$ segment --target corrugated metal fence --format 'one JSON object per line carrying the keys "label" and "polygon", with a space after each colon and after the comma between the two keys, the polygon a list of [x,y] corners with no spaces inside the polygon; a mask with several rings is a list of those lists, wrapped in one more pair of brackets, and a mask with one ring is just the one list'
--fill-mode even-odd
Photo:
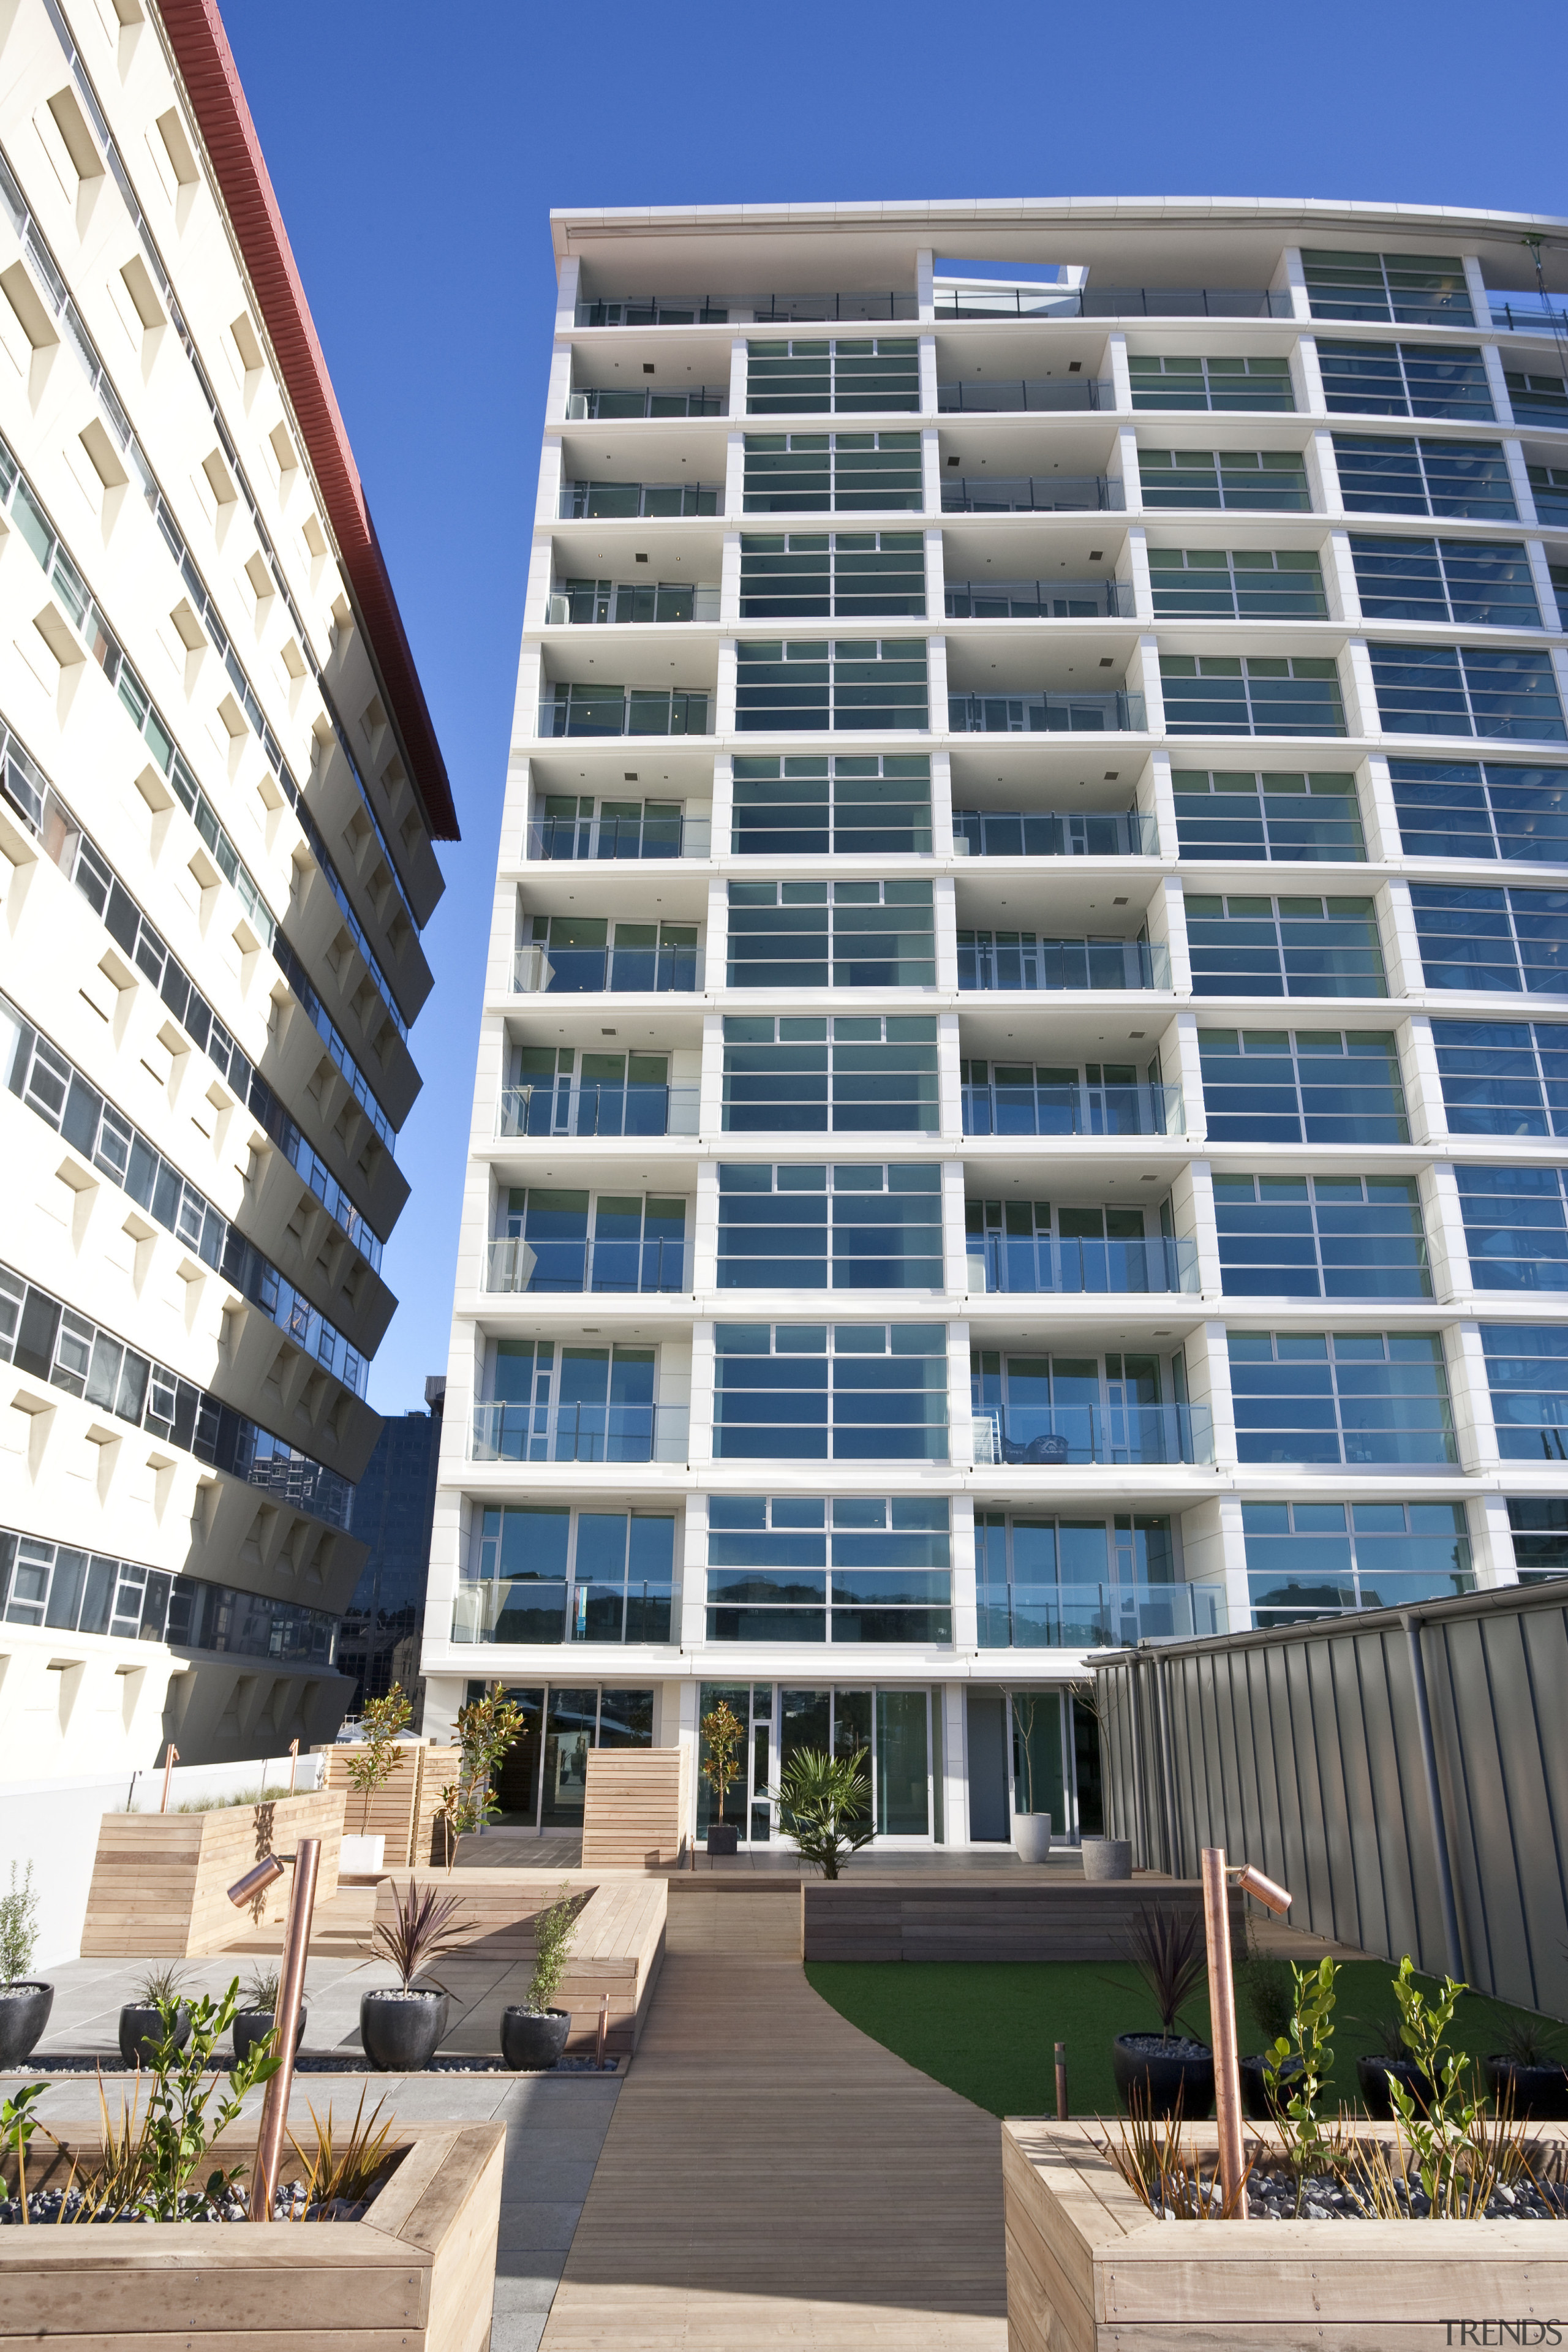
{"label": "corrugated metal fence", "polygon": [[1395,1959],[1407,1951],[1423,1970],[1461,1976],[1475,1988],[1555,2015],[1568,2014],[1568,1582],[1500,1590],[1404,1612],[1366,1612],[1258,1633],[1141,1646],[1098,1666],[1109,1832],[1132,1838],[1136,1862],[1191,1878],[1205,1844],[1254,1862],[1293,1891],[1292,1923]]}

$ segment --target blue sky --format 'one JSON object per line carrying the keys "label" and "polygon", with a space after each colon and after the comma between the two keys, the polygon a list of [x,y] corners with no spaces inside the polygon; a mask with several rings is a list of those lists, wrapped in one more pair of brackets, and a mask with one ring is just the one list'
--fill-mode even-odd
{"label": "blue sky", "polygon": [[962,8],[907,0],[716,10],[605,1],[565,8],[474,0],[450,14],[407,0],[226,0],[226,19],[452,775],[465,840],[441,855],[448,890],[424,938],[437,983],[413,1040],[426,1082],[399,1151],[415,1195],[388,1249],[384,1274],[403,1303],[372,1374],[372,1402],[387,1412],[419,1405],[426,1372],[445,1370],[480,985],[516,662],[555,283],[546,215],[552,205],[1125,194],[1349,197],[1568,214],[1559,99],[1568,75],[1568,11],[1497,12],[1442,0],[1322,0],[1309,8],[1127,1],[1114,11],[991,0]]}

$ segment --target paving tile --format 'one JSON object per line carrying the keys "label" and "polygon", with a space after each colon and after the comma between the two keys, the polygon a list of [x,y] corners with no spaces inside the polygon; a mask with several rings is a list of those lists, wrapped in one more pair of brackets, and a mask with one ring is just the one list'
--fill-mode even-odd
{"label": "paving tile", "polygon": [[504,2312],[493,2309],[489,2352],[537,2352],[549,2315],[547,2307],[520,2312]]}
{"label": "paving tile", "polygon": [[530,2273],[535,2250],[558,2251],[563,2255],[570,2247],[582,2209],[581,2200],[557,2202],[532,2202],[506,2207],[508,2244],[498,2252],[497,2273],[498,2277]]}
{"label": "paving tile", "polygon": [[539,2250],[516,2268],[496,2277],[493,2307],[495,2314],[521,2316],[533,2312],[544,2318],[558,2287],[565,2258],[565,2250]]}
{"label": "paving tile", "polygon": [[523,2210],[536,2199],[563,2202],[575,2198],[579,2202],[585,2197],[595,2171],[597,2153],[572,2158],[557,2155],[552,2148],[512,2161],[510,2149],[502,2178],[502,2226],[504,2234],[508,2215],[515,2210]]}

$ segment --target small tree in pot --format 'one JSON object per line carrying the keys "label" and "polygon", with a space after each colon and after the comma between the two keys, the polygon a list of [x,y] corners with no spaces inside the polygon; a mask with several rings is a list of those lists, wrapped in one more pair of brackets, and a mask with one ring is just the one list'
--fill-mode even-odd
{"label": "small tree in pot", "polygon": [[738,1850],[739,1834],[737,1826],[722,1820],[727,1790],[741,1777],[740,1754],[744,1739],[744,1728],[726,1701],[721,1700],[700,1722],[702,1748],[701,1776],[714,1794],[714,1813],[707,1832],[707,1850],[710,1855],[733,1855]]}
{"label": "small tree in pot", "polygon": [[569,1883],[563,1880],[555,1901],[537,1919],[535,1930],[535,1962],[525,2004],[506,2007],[501,2022],[501,2050],[509,2067],[541,2071],[553,2066],[563,2054],[571,2025],[571,2011],[551,2005],[562,1980],[581,1898],[574,1895]]}
{"label": "small tree in pot", "polygon": [[367,1991],[362,1996],[360,2018],[362,2043],[373,2066],[381,2071],[420,2071],[428,2065],[446,2031],[449,1995],[434,1979],[427,1987],[415,1984],[433,1960],[459,1943],[461,1906],[456,1897],[438,1895],[432,1887],[420,1890],[411,1876],[405,1898],[392,1883],[393,1922],[377,1921],[372,1930],[373,1950],[398,1972],[399,1987]]}
{"label": "small tree in pot", "polygon": [[37,1921],[39,1899],[32,1885],[33,1865],[29,1859],[19,1886],[16,1863],[11,1864],[9,1893],[0,1898],[0,2070],[21,2064],[35,2047],[49,2020],[54,1990],[52,1984],[33,1979],[30,1973],[38,1938]]}
{"label": "small tree in pot", "polygon": [[346,1774],[351,1786],[362,1799],[362,1818],[357,1834],[343,1839],[340,1861],[346,1871],[376,1871],[383,1865],[384,1837],[371,1838],[369,1824],[372,1801],[404,1761],[396,1738],[411,1719],[413,1707],[395,1682],[384,1696],[365,1702],[361,1723],[361,1744],[346,1759]]}
{"label": "small tree in pot", "polygon": [[1568,2119],[1568,2072],[1558,2053],[1559,2044],[1543,2020],[1527,2017],[1515,2020],[1504,2034],[1502,2051],[1481,2058],[1483,2083],[1501,2113],[1533,2121]]}
{"label": "small tree in pot", "polygon": [[[237,2060],[246,2059],[252,2048],[268,2041],[274,2031],[280,1985],[278,1969],[257,1967],[247,1980],[231,2022],[232,2047]],[[300,2004],[295,2040],[296,2053],[301,2045],[308,2017],[308,2010]]]}
{"label": "small tree in pot", "polygon": [[1119,2094],[1130,2111],[1155,2116],[1179,2116],[1189,2122],[1207,2116],[1214,2099],[1214,2061],[1210,2046],[1179,2032],[1179,2015],[1206,1979],[1206,1950],[1202,1914],[1167,1905],[1140,1910],[1125,1950],[1153,2000],[1161,2022],[1161,2032],[1120,2034],[1113,2042],[1113,2071]]}
{"label": "small tree in pot", "polygon": [[152,2066],[162,2044],[169,2040],[177,2051],[184,2048],[191,2032],[191,2011],[181,1991],[183,1970],[172,1964],[149,1971],[141,1984],[139,1999],[122,2006],[119,2016],[118,2041],[122,2060],[126,2065]]}
{"label": "small tree in pot", "polygon": [[522,1731],[526,1719],[522,1708],[497,1684],[459,1710],[456,1727],[460,1752],[459,1779],[449,1808],[443,1790],[443,1816],[447,1824],[448,1861],[452,1836],[480,1832],[489,1822],[499,1819],[503,1810],[492,1796],[493,1782],[507,1754]]}

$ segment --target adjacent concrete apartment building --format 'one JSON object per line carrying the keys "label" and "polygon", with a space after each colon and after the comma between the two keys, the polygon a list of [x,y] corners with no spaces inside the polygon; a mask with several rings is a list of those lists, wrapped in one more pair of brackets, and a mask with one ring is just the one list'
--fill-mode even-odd
{"label": "adjacent concrete apartment building", "polygon": [[689,1740],[720,1695],[747,1725],[746,1768],[727,1810],[748,1841],[776,1838],[779,1764],[802,1743],[870,1749],[881,1837],[960,1845],[1005,1839],[1017,1810],[1049,1810],[1067,1836],[1099,1825],[1098,1740],[1071,1689],[1093,1647],[1385,1604],[1568,1569],[1568,223],[1414,208],[1136,200],[558,214],[558,303],[478,1072],[424,1654],[431,1730],[481,1681],[505,1682],[528,1715],[503,1791],[512,1818],[556,1827],[581,1817],[584,1751],[595,1743]]}
{"label": "adjacent concrete apartment building", "polygon": [[419,936],[443,888],[432,843],[457,835],[451,793],[332,389],[214,0],[18,0],[0,19],[0,1136],[7,1208],[0,1240],[0,1778],[151,1765],[173,1739],[185,1763],[258,1755],[331,1736],[350,1688],[334,1663],[340,1617],[365,1553],[352,1533],[353,1493],[381,1425],[365,1401],[367,1370],[395,1305],[380,1272],[384,1246],[408,1197],[396,1140],[419,1087],[408,1035],[432,982]]}

